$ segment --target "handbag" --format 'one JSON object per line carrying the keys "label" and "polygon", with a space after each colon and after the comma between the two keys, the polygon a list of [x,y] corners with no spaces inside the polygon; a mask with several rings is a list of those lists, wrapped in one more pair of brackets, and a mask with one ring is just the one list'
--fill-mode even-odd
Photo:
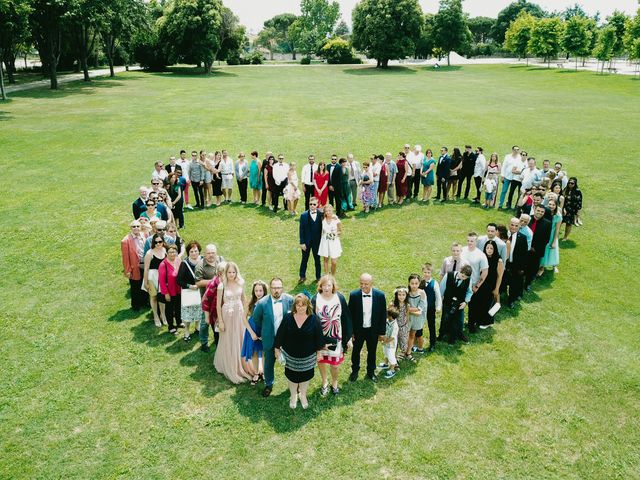
{"label": "handbag", "polygon": [[[183,288],[181,291],[181,306],[187,307],[201,304],[201,300],[200,293],[199,289],[195,289]],[[196,278],[195,274],[193,270],[186,259],[184,262],[191,273],[194,279]]]}

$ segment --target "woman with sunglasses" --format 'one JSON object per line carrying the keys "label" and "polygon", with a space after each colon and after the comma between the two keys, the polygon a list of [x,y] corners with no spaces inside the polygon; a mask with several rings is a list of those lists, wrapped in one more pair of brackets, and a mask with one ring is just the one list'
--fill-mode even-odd
{"label": "woman with sunglasses", "polygon": [[169,332],[175,335],[178,333],[177,328],[181,323],[181,289],[177,282],[177,277],[181,262],[178,253],[178,246],[169,244],[166,248],[167,253],[165,258],[160,264],[158,268],[159,286],[160,294],[158,297],[158,301],[165,306],[165,315],[167,320]]}
{"label": "woman with sunglasses", "polygon": [[165,243],[162,234],[156,233],[151,240],[151,247],[147,252],[144,258],[144,263],[143,286],[149,294],[151,307],[156,327],[160,327],[167,324],[165,316],[165,307],[164,303],[158,303],[157,299],[159,286],[159,275],[158,270],[161,263],[166,257]]}
{"label": "woman with sunglasses", "polygon": [[572,228],[576,221],[576,218],[582,208],[582,202],[583,200],[582,193],[578,187],[578,182],[576,177],[570,177],[567,186],[564,191],[564,199],[565,197],[563,212],[563,218],[562,222],[565,226],[564,235],[562,239],[563,241],[567,240]]}
{"label": "woman with sunglasses", "polygon": [[146,207],[146,211],[142,212],[140,216],[149,220],[153,218],[161,219],[161,214],[156,208],[156,202],[150,199],[145,202]]}

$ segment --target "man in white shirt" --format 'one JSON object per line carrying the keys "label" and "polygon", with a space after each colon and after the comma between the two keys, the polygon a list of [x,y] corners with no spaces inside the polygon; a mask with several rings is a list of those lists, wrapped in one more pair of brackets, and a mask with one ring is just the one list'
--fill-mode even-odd
{"label": "man in white shirt", "polygon": [[483,153],[483,148],[479,146],[476,149],[476,163],[475,161],[473,176],[475,185],[477,192],[476,196],[473,201],[473,203],[479,203],[481,198],[481,191],[482,181],[484,177],[486,169],[487,163],[486,158]]}
{"label": "man in white shirt", "polygon": [[405,144],[404,150],[406,157],[407,164],[411,167],[409,172],[408,172],[406,181],[407,183],[407,200],[411,198],[412,194],[412,188],[413,174],[415,170],[414,167],[415,157],[416,155],[414,150],[412,150],[409,144]]}
{"label": "man in white shirt", "polygon": [[476,333],[480,320],[480,316],[482,308],[480,295],[475,295],[482,285],[485,280],[488,273],[488,260],[485,254],[477,248],[477,234],[474,232],[470,232],[467,237],[467,246],[462,249],[461,255],[462,263],[471,266],[472,272],[470,278],[470,285],[473,295],[468,305],[469,309],[468,316],[468,325],[470,333]]}
{"label": "man in white shirt", "polygon": [[518,145],[514,145],[510,154],[505,156],[501,170],[502,184],[502,188],[497,208],[502,209],[506,195],[509,190],[511,182],[514,176],[513,170],[516,163],[520,160],[519,149]]}
{"label": "man in white shirt", "polygon": [[303,166],[301,173],[301,178],[302,180],[305,198],[305,210],[309,210],[309,202],[314,193],[314,188],[313,177],[317,170],[317,165],[315,162],[315,155],[308,155],[308,163]]}
{"label": "man in white shirt", "polygon": [[536,161],[534,157],[529,157],[527,160],[527,168],[524,169],[522,173],[522,184],[521,188],[526,191],[526,190],[530,190],[533,186],[539,186],[542,180],[542,175],[540,171],[536,167]]}
{"label": "man in white shirt", "polygon": [[514,159],[512,166],[512,178],[509,185],[509,193],[507,203],[507,209],[511,209],[514,193],[518,190],[516,197],[516,203],[520,195],[522,182],[522,174],[525,169],[527,165],[526,160],[528,156],[527,152],[521,150],[519,159]]}
{"label": "man in white shirt", "polygon": [[566,188],[568,183],[569,178],[566,171],[562,170],[562,163],[560,162],[556,162],[554,166],[554,170],[556,174],[556,180],[561,180],[562,184],[562,188],[563,192]]}
{"label": "man in white shirt", "polygon": [[[422,164],[424,157],[421,145],[415,145],[412,157],[407,159],[411,166],[413,171],[412,183],[409,184],[408,194],[408,198],[418,199],[421,182],[421,174]],[[412,186],[413,188],[413,193],[412,190]]]}
{"label": "man in white shirt", "polygon": [[278,155],[278,160],[273,166],[273,176],[276,186],[275,192],[272,192],[272,199],[273,211],[277,212],[278,208],[278,204],[279,198],[282,194],[285,187],[287,183],[287,177],[289,166],[287,163],[284,163],[284,157],[283,153]]}
{"label": "man in white shirt", "polygon": [[349,174],[349,184],[351,191],[351,195],[353,203],[354,210],[357,205],[358,191],[358,186],[360,181],[361,175],[361,169],[360,165],[358,161],[354,160],[354,156],[351,152],[347,156],[347,167]]}
{"label": "man in white shirt", "polygon": [[157,161],[154,165],[154,169],[152,173],[152,180],[157,179],[163,181],[167,178],[168,174],[167,170],[164,167],[163,162],[159,161]]}
{"label": "man in white shirt", "polygon": [[486,230],[487,234],[482,236],[478,237],[476,245],[479,250],[483,252],[487,241],[492,240],[497,244],[498,249],[498,253],[506,266],[507,259],[507,249],[506,244],[503,240],[498,237],[497,224],[492,222],[487,224]]}
{"label": "man in white shirt", "polygon": [[183,148],[180,152],[180,158],[177,163],[181,167],[182,171],[182,176],[186,179],[186,184],[184,190],[184,207],[188,209],[193,210],[193,206],[189,204],[189,188],[191,184],[190,177],[190,167],[191,163],[187,156],[186,152]]}

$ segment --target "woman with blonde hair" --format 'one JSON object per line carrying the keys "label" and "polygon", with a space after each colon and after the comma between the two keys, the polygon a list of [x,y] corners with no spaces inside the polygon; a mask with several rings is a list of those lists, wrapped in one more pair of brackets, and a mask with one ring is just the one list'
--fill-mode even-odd
{"label": "woman with blonde hair", "polygon": [[244,282],[237,266],[234,262],[228,262],[225,268],[221,283],[218,287],[217,298],[217,310],[219,334],[219,340],[214,359],[214,366],[217,371],[222,374],[233,383],[238,384],[252,377],[244,370],[241,355],[241,349],[244,335],[245,305],[245,297],[243,288]]}
{"label": "woman with blonde hair", "polygon": [[290,215],[295,216],[298,201],[301,195],[298,184],[299,183],[298,176],[296,170],[296,164],[293,162],[291,162],[289,168],[287,176],[287,184],[282,192],[287,203],[287,207]]}
{"label": "woman with blonde hair", "polygon": [[305,294],[299,293],[294,298],[292,311],[284,315],[275,337],[274,344],[276,359],[282,352],[285,362],[285,375],[289,381],[290,399],[290,407],[295,410],[299,398],[303,410],[308,408],[307,392],[310,381],[313,377],[316,364],[322,355],[322,350],[325,345],[321,326],[318,319],[313,313],[309,299]]}
{"label": "woman with blonde hair", "polygon": [[[318,251],[318,255],[323,257],[324,267],[325,274],[331,273],[335,278],[337,267],[337,259],[341,256],[342,250],[341,243],[339,238],[342,232],[342,227],[341,222],[335,214],[331,204],[327,204],[324,208],[324,217],[322,221],[322,229],[320,245]],[[329,272],[329,259],[331,262],[331,269]]]}
{"label": "woman with blonde hair", "polygon": [[327,369],[329,365],[331,374],[331,388],[334,395],[339,393],[338,381],[340,365],[344,362],[344,354],[352,335],[352,325],[350,313],[346,299],[339,291],[335,278],[329,275],[324,275],[318,282],[317,293],[311,300],[313,310],[320,322],[324,339],[324,347],[318,361],[318,365],[322,380],[321,395],[326,396],[329,390]]}

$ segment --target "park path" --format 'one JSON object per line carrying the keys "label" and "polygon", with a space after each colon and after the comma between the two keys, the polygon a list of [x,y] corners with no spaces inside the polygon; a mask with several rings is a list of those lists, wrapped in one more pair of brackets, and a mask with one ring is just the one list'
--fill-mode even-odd
{"label": "park path", "polygon": [[[50,80],[48,79],[39,80],[16,85],[5,84],[5,90],[7,94],[37,88],[46,87],[50,87]],[[83,73],[72,73],[58,76],[58,82],[59,84],[82,80],[84,79]],[[89,71],[90,78],[108,76],[110,73],[109,67],[105,69],[98,69]],[[122,66],[113,68],[116,73],[126,71],[126,67]],[[129,71],[142,69],[138,66],[130,66]]]}

